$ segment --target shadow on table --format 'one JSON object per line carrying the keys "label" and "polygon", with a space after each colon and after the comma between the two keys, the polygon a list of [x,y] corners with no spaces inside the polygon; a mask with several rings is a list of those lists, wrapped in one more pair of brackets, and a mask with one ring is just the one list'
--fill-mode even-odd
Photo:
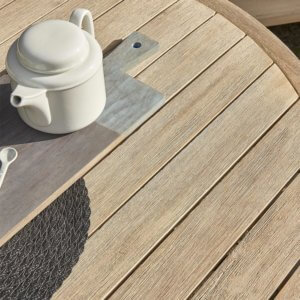
{"label": "shadow on table", "polygon": [[10,99],[11,88],[9,83],[0,83],[0,147],[7,146],[12,146],[22,144],[37,142],[55,139],[60,137],[63,135],[54,135],[40,132],[26,125],[20,118],[16,109],[10,105],[9,97]]}

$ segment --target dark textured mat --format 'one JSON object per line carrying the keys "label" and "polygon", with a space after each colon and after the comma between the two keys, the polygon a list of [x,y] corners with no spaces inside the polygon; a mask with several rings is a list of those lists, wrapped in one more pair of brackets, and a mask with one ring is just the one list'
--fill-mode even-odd
{"label": "dark textured mat", "polygon": [[83,179],[80,179],[70,188],[40,214],[28,224],[4,245],[0,249],[0,299],[10,300],[11,299],[29,300],[49,299],[53,294],[61,285],[64,279],[67,278],[83,250],[87,235],[89,224],[90,211],[88,193]]}
{"label": "dark textured mat", "polygon": [[283,41],[300,59],[300,23],[294,23],[292,24],[282,25],[269,27],[269,29]]}

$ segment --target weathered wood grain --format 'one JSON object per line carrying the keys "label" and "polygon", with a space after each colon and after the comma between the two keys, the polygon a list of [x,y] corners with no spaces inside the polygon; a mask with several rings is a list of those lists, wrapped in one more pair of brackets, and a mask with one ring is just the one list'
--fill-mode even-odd
{"label": "weathered wood grain", "polygon": [[0,29],[1,27],[0,36],[0,43],[4,42],[12,36],[21,31],[25,28],[62,4],[68,0],[56,0],[52,1],[42,0],[37,1],[29,0],[23,0],[21,1],[15,1],[8,5],[4,7],[0,10]]}
{"label": "weathered wood grain", "polygon": [[53,19],[58,19],[69,20],[71,12],[75,9],[81,7],[90,10],[92,14],[94,20],[98,18],[104,14],[108,11],[112,9],[124,0],[103,0],[99,1],[95,0],[68,0],[68,1],[45,16],[40,20]]}
{"label": "weathered wood grain", "polygon": [[282,24],[300,22],[300,0],[229,0],[240,7],[249,13],[256,18],[266,26],[270,26]]}
{"label": "weathered wood grain", "polygon": [[271,58],[280,68],[291,82],[299,95],[300,93],[300,60],[269,30],[253,17],[229,1],[227,0],[197,0],[225,17],[238,27],[255,41]]}
{"label": "weathered wood grain", "polygon": [[[208,61],[213,62],[229,49],[243,37],[244,33],[220,15],[216,15],[189,35],[164,55],[157,60],[154,64],[150,65],[147,69],[136,77],[146,84],[151,86],[155,89],[164,93],[167,99],[175,95],[181,89],[183,85],[190,82],[200,74],[203,70],[209,66]],[[204,58],[201,61],[200,57]]]}
{"label": "weathered wood grain", "polygon": [[[61,289],[57,292],[56,297],[63,299],[92,297],[98,299],[110,293],[147,254],[199,200],[245,153],[289,106],[296,101],[297,95],[288,82],[277,67],[273,66],[233,103],[213,122],[128,202],[89,239],[79,262],[75,267],[71,275],[64,283]],[[150,286],[156,276],[146,279],[146,289],[139,291],[146,296]],[[182,291],[186,291],[189,285],[181,286]],[[297,152],[300,149],[297,142]],[[278,87],[275,91],[274,86]]]}
{"label": "weathered wood grain", "polygon": [[[215,63],[184,90],[134,134],[86,175],[85,179],[91,201],[91,221],[90,234],[94,231],[111,215],[122,205],[161,168],[214,118],[255,80],[272,62],[269,58],[250,38],[246,37]],[[200,56],[196,58],[199,64],[204,57]],[[167,77],[164,83],[168,84]]]}
{"label": "weathered wood grain", "polygon": [[14,1],[16,0],[0,0],[0,9],[1,9]]}
{"label": "weathered wood grain", "polygon": [[[299,199],[300,191],[300,176],[298,175],[271,207],[246,236],[229,255],[203,286],[194,295],[192,299],[269,299],[273,293],[299,259],[300,247],[300,224],[299,220],[300,210],[300,203]],[[291,297],[285,298],[291,300],[292,294],[297,291],[291,287]],[[300,297],[299,293],[293,296]]]}
{"label": "weathered wood grain", "polygon": [[154,55],[143,61],[134,68],[133,68],[127,73],[134,77],[159,57],[171,48],[216,13],[202,4],[195,0],[180,0],[157,16],[157,17],[152,20],[139,29],[139,32],[149,37],[159,41],[160,49]]}
{"label": "weathered wood grain", "polygon": [[101,42],[102,47],[105,48],[109,46],[115,40],[119,40],[124,38],[134,31],[136,31],[150,20],[156,16],[162,11],[166,9],[173,4],[179,0],[166,0],[162,1],[152,0],[127,0],[122,2],[117,6],[104,15],[95,22],[95,29],[97,33],[98,31]]}
{"label": "weathered wood grain", "polygon": [[[149,299],[186,299],[214,268],[285,185],[288,180],[300,169],[300,129],[297,123],[300,115],[300,101],[286,114],[274,127],[231,171],[198,205],[175,229],[170,235],[129,278],[112,297],[116,299],[132,298]],[[170,216],[172,201],[179,205],[193,197],[200,199],[199,187],[212,173],[209,166],[200,166],[206,162],[199,158],[203,156],[203,147],[208,148],[209,156],[214,161],[222,157],[217,156],[210,140],[206,139],[207,146],[191,145],[186,149],[185,158],[182,162],[177,162],[177,169],[184,173],[186,180],[185,188],[180,190],[180,186],[176,186],[177,179],[168,172],[161,172],[161,181],[172,180],[172,186],[177,189],[178,196],[173,197],[173,193],[169,195],[169,207],[166,211],[166,218]],[[235,138],[230,139],[225,143],[220,142],[226,152],[229,144],[233,143],[238,135],[241,141],[249,134],[246,129],[236,132]],[[213,140],[217,140],[224,133],[233,132],[227,127],[219,131],[219,135],[210,136]],[[157,230],[157,226],[162,226],[162,217],[158,209],[156,212],[160,217],[152,231]],[[267,102],[271,99],[267,97],[263,99],[254,97],[250,100],[260,103]],[[235,119],[242,119],[241,114],[237,114]],[[162,192],[161,188],[157,187],[157,194]],[[219,167],[223,162],[222,158],[218,165],[213,167]],[[190,157],[192,148],[194,148],[194,155]],[[284,89],[281,84],[282,91],[284,96]],[[138,235],[135,231],[135,241]],[[228,108],[223,114],[227,114]],[[140,227],[146,227],[145,223]],[[224,296],[216,299],[224,299]],[[292,220],[297,216],[293,215]],[[190,170],[188,174],[185,170]],[[237,298],[244,299],[243,296]],[[203,170],[200,174],[199,169]],[[255,297],[251,299],[260,299]]]}
{"label": "weathered wood grain", "polygon": [[[299,261],[298,263],[298,267],[286,283],[275,298],[277,300],[297,300],[299,299],[300,291],[300,284],[299,286],[300,278],[300,274]],[[298,239],[299,237],[299,231],[298,233]],[[298,195],[299,197],[299,192]]]}

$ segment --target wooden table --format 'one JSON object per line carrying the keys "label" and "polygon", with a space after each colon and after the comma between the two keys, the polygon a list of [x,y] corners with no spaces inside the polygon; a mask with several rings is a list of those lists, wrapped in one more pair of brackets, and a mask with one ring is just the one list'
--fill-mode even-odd
{"label": "wooden table", "polygon": [[[299,294],[299,262],[300,164],[300,64],[298,59],[274,36],[262,25],[232,4],[224,0],[105,0],[101,1],[81,0],[60,0],[54,1],[38,0],[1,0],[0,5],[0,42],[0,65],[3,70],[5,54],[10,44],[26,26],[38,20],[53,18],[67,18],[74,7],[84,7],[90,9],[95,19],[96,36],[103,48],[110,47],[114,41],[125,37],[135,30],[161,43],[159,51],[128,73],[165,95],[167,103],[146,122],[129,136],[123,135],[114,143],[112,152],[97,156],[97,160],[83,168],[58,190],[52,192],[56,196],[99,161],[97,165],[84,176],[91,201],[91,225],[85,250],[70,276],[56,293],[53,299],[98,299],[110,296],[114,299],[132,298],[143,299],[181,299],[189,297],[193,299],[263,299],[276,296],[280,299],[296,299]],[[50,196],[22,220],[11,235],[22,227],[54,199]],[[3,71],[2,82],[6,83],[7,77]]]}

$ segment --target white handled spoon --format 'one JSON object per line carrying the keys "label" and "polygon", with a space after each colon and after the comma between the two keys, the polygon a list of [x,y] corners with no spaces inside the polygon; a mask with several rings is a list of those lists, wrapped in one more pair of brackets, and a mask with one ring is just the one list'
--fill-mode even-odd
{"label": "white handled spoon", "polygon": [[11,147],[7,147],[7,148],[2,149],[0,153],[0,159],[1,163],[0,170],[0,189],[9,166],[12,162],[14,162],[18,155],[17,150]]}

